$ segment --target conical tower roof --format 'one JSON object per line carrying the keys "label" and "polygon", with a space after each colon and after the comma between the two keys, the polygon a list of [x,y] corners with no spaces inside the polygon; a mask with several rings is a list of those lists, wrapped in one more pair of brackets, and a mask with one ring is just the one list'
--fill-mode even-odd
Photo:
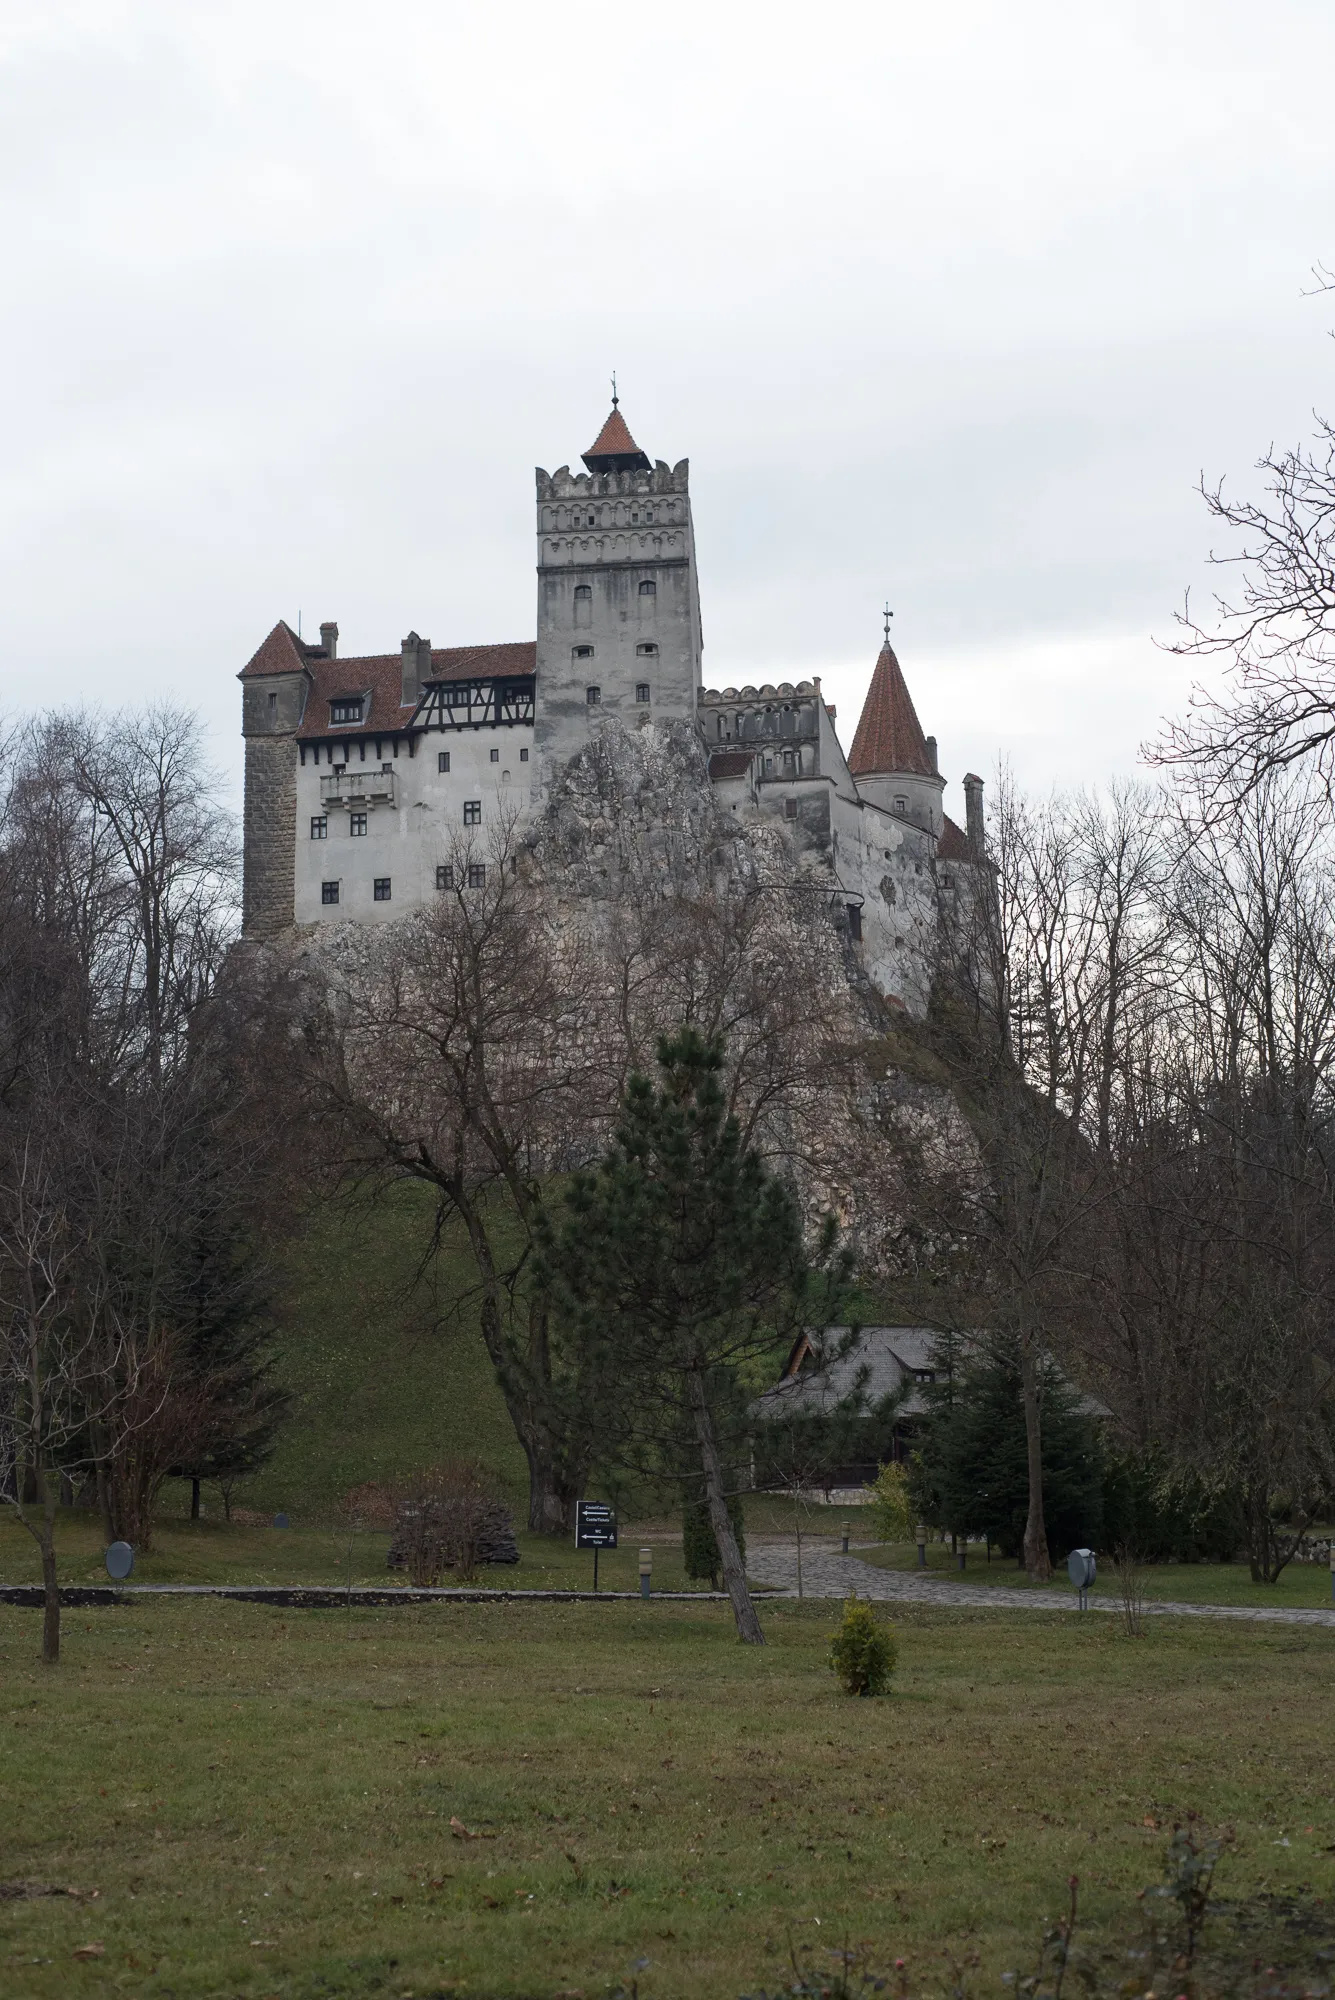
{"label": "conical tower roof", "polygon": [[879,655],[849,755],[849,768],[854,777],[899,773],[933,776],[933,768],[921,727],[895,653],[886,639]]}
{"label": "conical tower roof", "polygon": [[615,402],[594,444],[582,455],[584,464],[590,472],[597,472],[650,469],[650,460],[635,442]]}

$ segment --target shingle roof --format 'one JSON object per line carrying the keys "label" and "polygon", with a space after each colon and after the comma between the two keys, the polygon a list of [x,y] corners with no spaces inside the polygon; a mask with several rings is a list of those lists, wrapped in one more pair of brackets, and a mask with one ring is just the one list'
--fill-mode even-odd
{"label": "shingle roof", "polygon": [[305,644],[284,621],[280,619],[238,677],[278,674],[300,670],[311,655],[323,658],[323,649]]}
{"label": "shingle roof", "polygon": [[937,859],[950,861],[965,861],[973,859],[966,833],[947,815],[943,815],[943,830],[938,842]]}
{"label": "shingle roof", "polygon": [[[935,1350],[939,1336],[932,1328],[872,1326],[863,1328],[850,1352],[821,1369],[791,1373],[760,1397],[755,1407],[761,1417],[779,1417],[794,1407],[827,1409],[853,1393],[865,1371],[861,1392],[870,1406],[918,1378],[917,1371],[932,1371],[936,1365]],[[819,1342],[833,1355],[849,1331],[845,1327],[824,1328]],[[904,1415],[916,1414],[924,1407],[920,1393],[914,1387],[901,1409]],[[812,1343],[800,1340],[790,1359],[790,1366],[798,1367]]]}
{"label": "shingle roof", "polygon": [[708,772],[711,780],[730,778],[745,775],[750,766],[755,753],[750,750],[715,751],[710,754]]}
{"label": "shingle roof", "polygon": [[635,442],[618,408],[614,406],[595,442],[581,457],[589,471],[608,469],[620,470],[649,467],[650,462],[647,456]]}
{"label": "shingle roof", "polygon": [[886,773],[912,773],[925,776],[933,775],[925,738],[894,651],[887,641],[880,651],[848,760],[850,772],[855,777]]}
{"label": "shingle roof", "polygon": [[[402,703],[402,653],[388,655],[327,659],[320,653],[304,661],[312,683],[297,737],[305,740],[330,734],[329,702],[341,696],[370,694],[368,714],[359,724],[346,726],[348,733],[405,730],[411,718],[416,702]],[[498,644],[432,649],[430,679],[453,680],[496,675],[530,676],[536,669],[536,642],[511,642]]]}

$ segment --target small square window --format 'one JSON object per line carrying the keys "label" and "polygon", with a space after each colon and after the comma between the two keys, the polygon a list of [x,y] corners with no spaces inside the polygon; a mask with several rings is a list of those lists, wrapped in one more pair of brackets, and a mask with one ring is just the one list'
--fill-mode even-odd
{"label": "small square window", "polygon": [[360,837],[367,835],[367,825],[368,815],[364,812],[352,812],[349,816],[349,831],[351,837]]}
{"label": "small square window", "polygon": [[394,771],[394,766],[393,762],[382,762],[381,769],[382,775],[392,775]]}
{"label": "small square window", "polygon": [[519,756],[519,760],[521,763],[529,761],[529,751],[526,747],[520,749]]}
{"label": "small square window", "polygon": [[491,763],[499,763],[499,752],[498,748],[492,748],[489,754]]}
{"label": "small square window", "polygon": [[637,656],[643,658],[652,658],[658,656],[659,650],[657,643],[651,642],[637,644],[636,651]]}
{"label": "small square window", "polygon": [[594,657],[594,647],[590,645],[577,645],[572,650],[572,657],[577,660],[589,659]]}
{"label": "small square window", "polygon": [[601,689],[597,686],[588,686],[586,690],[586,705],[591,706],[601,705]]}
{"label": "small square window", "polygon": [[323,881],[321,885],[322,904],[326,906],[339,904],[339,880]]}
{"label": "small square window", "polygon": [[636,688],[636,704],[641,705],[649,705],[651,698],[651,689],[649,683],[637,683]]}
{"label": "small square window", "polygon": [[373,885],[373,899],[378,902],[388,902],[391,898],[391,878],[374,878]]}
{"label": "small square window", "polygon": [[438,752],[437,767],[439,773],[449,773],[451,766],[451,753],[447,751]]}
{"label": "small square window", "polygon": [[469,800],[464,802],[463,819],[465,825],[477,825],[481,823],[482,812],[481,800]]}
{"label": "small square window", "polygon": [[484,864],[473,863],[468,865],[467,880],[468,888],[485,888],[486,869]]}
{"label": "small square window", "polygon": [[311,817],[310,824],[310,839],[315,840],[325,840],[327,836],[328,816],[320,815]]}
{"label": "small square window", "polygon": [[435,886],[438,891],[442,891],[452,889],[454,885],[454,870],[452,864],[437,864],[435,872]]}

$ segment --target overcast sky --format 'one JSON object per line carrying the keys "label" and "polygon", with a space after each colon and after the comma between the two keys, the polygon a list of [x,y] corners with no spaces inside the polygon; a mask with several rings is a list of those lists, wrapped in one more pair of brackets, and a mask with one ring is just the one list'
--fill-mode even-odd
{"label": "overcast sky", "polygon": [[1190,675],[1156,649],[1211,543],[1195,479],[1226,472],[1246,488],[1259,450],[1300,439],[1330,395],[1335,300],[1302,297],[1314,259],[1335,257],[1329,79],[1335,71],[1335,11],[1326,0],[1125,0],[1097,9],[1022,0],[658,6],[365,0],[0,0],[0,398],[0,707],[173,694],[202,712],[219,762],[240,773],[238,671],[276,620],[339,620],[343,652],[392,651],[411,626],[441,645],[533,636],[533,466],[576,462],[602,423],[615,366],[630,427],[651,457],[690,459],[710,685],[822,673],[847,746],[891,599],[897,649],[961,815],[958,777],[1005,754],[1036,788],[1132,771],[1138,743],[1181,704]]}

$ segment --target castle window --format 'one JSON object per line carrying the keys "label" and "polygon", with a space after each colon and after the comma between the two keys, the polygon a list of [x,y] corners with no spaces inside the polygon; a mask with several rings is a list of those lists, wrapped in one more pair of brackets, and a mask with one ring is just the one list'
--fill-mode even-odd
{"label": "castle window", "polygon": [[784,800],[784,816],[789,819],[796,819],[798,812],[798,801],[791,797]]}
{"label": "castle window", "polygon": [[499,748],[491,748],[489,755],[490,762],[494,764],[499,762]]}
{"label": "castle window", "polygon": [[591,603],[592,593],[591,586],[584,584],[575,586],[574,597],[576,603]]}
{"label": "castle window", "polygon": [[639,595],[643,598],[652,598],[656,596],[656,581],[647,578],[639,583]]}
{"label": "castle window", "polygon": [[590,707],[600,705],[601,701],[601,690],[599,686],[587,686],[586,691],[586,705]]}
{"label": "castle window", "polygon": [[321,885],[321,893],[322,905],[328,906],[338,904],[340,883],[337,879],[330,881],[323,881]]}
{"label": "castle window", "polygon": [[277,695],[275,691],[268,694],[268,706],[271,717],[276,713],[277,705]]}
{"label": "castle window", "polygon": [[859,943],[862,938],[862,914],[860,906],[851,903],[846,906],[847,910],[849,933],[852,940]]}
{"label": "castle window", "polygon": [[465,800],[463,811],[463,820],[465,825],[477,825],[481,823],[482,813],[481,800]]}
{"label": "castle window", "polygon": [[435,872],[435,886],[438,891],[444,891],[454,888],[454,872],[452,864],[437,864]]}
{"label": "castle window", "polygon": [[360,722],[363,714],[363,698],[359,696],[333,699],[330,705],[331,724],[346,724]]}
{"label": "castle window", "polygon": [[900,796],[894,798],[894,810],[899,813],[907,813],[908,807],[908,802],[906,797]]}
{"label": "castle window", "polygon": [[351,837],[364,837],[367,833],[367,826],[368,816],[366,812],[351,812],[349,816],[349,832]]}
{"label": "castle window", "polygon": [[470,706],[470,690],[467,684],[452,686],[447,693],[447,701],[450,708]]}
{"label": "castle window", "polygon": [[438,752],[437,768],[439,774],[449,773],[451,766],[451,753],[447,751]]}
{"label": "castle window", "polygon": [[373,885],[373,899],[378,902],[388,902],[391,898],[391,878],[374,878]]}
{"label": "castle window", "polygon": [[657,642],[645,642],[637,644],[636,649],[637,656],[647,658],[658,657],[659,649]]}
{"label": "castle window", "polygon": [[646,508],[645,515],[645,519],[646,523],[651,524],[654,518],[653,508]]}
{"label": "castle window", "polygon": [[589,528],[593,528],[595,525],[595,513],[589,512],[587,524]]}
{"label": "castle window", "polygon": [[468,887],[479,889],[485,887],[486,869],[484,864],[470,863],[468,867],[467,879]]}
{"label": "castle window", "polygon": [[310,821],[310,839],[315,840],[323,840],[327,838],[327,816],[321,815],[312,817]]}
{"label": "castle window", "polygon": [[649,683],[636,683],[636,701],[638,705],[649,705],[651,698],[651,688]]}
{"label": "castle window", "polygon": [[593,658],[595,649],[592,645],[576,645],[572,650],[572,658],[579,660]]}
{"label": "castle window", "polygon": [[519,758],[521,763],[529,761],[529,749],[525,747],[520,749]]}

